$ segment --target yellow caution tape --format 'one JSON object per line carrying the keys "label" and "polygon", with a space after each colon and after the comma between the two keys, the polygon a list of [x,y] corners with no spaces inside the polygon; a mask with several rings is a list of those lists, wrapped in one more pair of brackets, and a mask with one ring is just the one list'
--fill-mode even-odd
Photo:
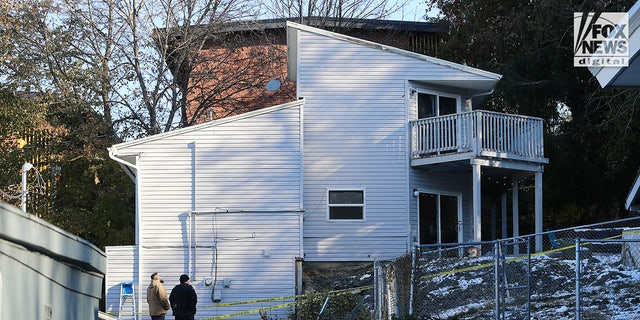
{"label": "yellow caution tape", "polygon": [[218,316],[201,319],[202,320],[213,320],[226,319],[239,316],[252,314],[261,312],[262,311],[267,311],[272,310],[279,309],[295,305],[297,303],[295,302],[287,302],[289,303],[285,303],[277,305],[267,307],[263,307],[244,311],[235,313]]}
{"label": "yellow caution tape", "polygon": [[[441,276],[476,270],[489,267],[492,267],[496,264],[492,261],[490,262],[473,266],[462,268],[431,274],[421,276],[420,279],[424,279],[433,278]],[[562,251],[575,247],[575,245],[569,245],[567,246],[553,249],[541,252],[531,254],[531,257],[535,257],[546,254],[551,253]],[[518,257],[513,257],[505,260],[505,262],[512,262],[520,260],[527,259],[526,255]],[[611,236],[602,240],[609,240],[622,237],[622,235]],[[639,231],[633,231],[626,234],[636,233],[640,233],[640,229]],[[593,242],[582,242],[582,244],[593,244]]]}
{"label": "yellow caution tape", "polygon": [[[292,299],[302,299],[317,294],[326,294],[332,296],[338,296],[344,294],[361,292],[373,288],[373,285],[366,286],[323,292],[310,293],[299,295],[295,295],[261,299],[224,303],[220,303],[215,305],[205,306],[198,306],[198,309],[224,307],[258,303],[269,302]],[[231,317],[256,313],[263,311],[273,310],[295,305],[296,302],[287,302],[282,304],[271,306],[258,308],[228,315],[225,315],[217,317],[203,319],[201,320],[218,319],[225,319]],[[118,314],[116,310],[111,312],[107,312],[107,314]],[[148,312],[140,312],[136,314],[148,314]]]}
{"label": "yellow caution tape", "polygon": [[[281,297],[267,298],[251,300],[234,302],[225,303],[221,303],[211,306],[202,306],[198,308],[211,308],[231,306],[247,304],[252,304],[257,303],[279,301],[279,300],[298,299],[305,298],[318,293],[309,293],[308,294],[285,296]],[[373,285],[366,286],[337,290],[326,292],[325,294],[333,296],[349,293],[354,293],[366,290],[373,288]]]}

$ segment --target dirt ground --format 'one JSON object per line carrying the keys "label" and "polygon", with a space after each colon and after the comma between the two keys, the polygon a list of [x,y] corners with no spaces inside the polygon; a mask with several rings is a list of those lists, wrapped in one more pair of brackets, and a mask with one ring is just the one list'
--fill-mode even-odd
{"label": "dirt ground", "polygon": [[365,286],[373,284],[373,263],[369,262],[364,262],[360,263],[305,263],[303,267],[303,292],[306,293],[320,292]]}

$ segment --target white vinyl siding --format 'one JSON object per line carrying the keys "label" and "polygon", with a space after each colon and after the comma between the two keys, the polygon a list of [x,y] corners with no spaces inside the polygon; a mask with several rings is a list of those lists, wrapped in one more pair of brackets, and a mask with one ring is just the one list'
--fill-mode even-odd
{"label": "white vinyl siding", "polygon": [[[109,246],[104,249],[107,257],[107,268],[108,272],[105,278],[105,312],[112,314],[110,315],[118,316],[120,301],[120,282],[135,282],[134,288],[136,293],[141,292],[139,281],[137,275],[137,270],[134,266],[137,259],[137,246]],[[136,299],[136,305],[140,302]],[[146,286],[143,285],[146,292]],[[146,299],[143,301],[146,303]]]}
{"label": "white vinyl siding", "polygon": [[[120,281],[134,281],[141,297],[140,310],[147,313],[146,290],[152,273],[160,272],[163,276],[168,294],[177,283],[182,272],[190,275],[190,282],[194,287],[198,296],[198,317],[217,316],[254,309],[266,305],[245,304],[229,307],[213,308],[212,293],[214,286],[206,286],[204,280],[210,277],[216,284],[215,289],[221,292],[221,303],[290,296],[295,294],[295,258],[300,255],[300,243],[301,221],[299,212],[276,212],[272,213],[208,213],[194,214],[192,217],[195,227],[190,230],[194,234],[190,251],[188,247],[174,246],[148,245],[140,250],[142,257],[140,269],[141,282],[133,269],[137,247],[107,247],[108,263],[111,271],[107,281],[107,311],[118,311]],[[256,314],[251,314],[237,319],[255,319]],[[222,280],[228,280],[230,284],[229,288],[222,287]],[[282,314],[283,310],[276,310],[275,313]]]}
{"label": "white vinyl siding", "polygon": [[199,212],[231,211],[300,210],[301,200],[301,159],[300,108],[288,108],[274,112],[208,127],[126,148],[120,148],[119,152],[139,153],[138,172],[140,227],[141,244],[172,245],[183,242],[183,236],[186,229],[184,222],[189,210]]}
{"label": "white vinyl siding", "polygon": [[[305,98],[305,173],[305,261],[370,261],[376,258],[387,258],[399,256],[407,252],[407,215],[408,207],[406,191],[407,180],[405,82],[392,80],[396,63],[402,64],[404,60],[393,55],[386,57],[380,51],[332,38],[301,32],[299,46],[298,95]],[[339,221],[326,219],[326,190],[355,188],[366,189],[366,220],[356,223],[352,220]]]}
{"label": "white vinyl siding", "polygon": [[[139,257],[133,261],[124,261],[111,267],[122,270],[122,280],[133,273],[136,282],[139,274],[142,280],[141,309],[146,310],[146,289],[152,272],[161,272],[168,292],[177,284],[180,274],[188,273],[199,298],[198,317],[215,316],[257,308],[256,304],[214,308],[211,298],[213,286],[205,286],[204,279],[230,280],[230,288],[217,288],[222,294],[222,303],[295,295],[295,258],[302,256],[302,216],[301,209],[302,155],[301,112],[303,100],[284,106],[278,106],[239,116],[232,120],[226,119],[151,137],[115,146],[120,155],[138,155],[137,168],[139,227]],[[269,315],[282,315],[285,310],[275,310]],[[255,319],[256,314],[249,314],[243,319]],[[137,264],[139,269],[131,270]]]}
{"label": "white vinyl siding", "polygon": [[[298,96],[305,98],[305,178],[304,190],[305,216],[305,260],[310,261],[354,261],[397,257],[407,252],[410,244],[409,215],[411,197],[409,185],[408,127],[409,113],[415,118],[416,110],[409,111],[411,100],[408,84],[416,82],[442,83],[449,88],[457,81],[488,81],[486,76],[433,60],[421,59],[385,50],[379,46],[308,31],[301,27],[297,34],[298,44],[295,50],[298,58],[296,75]],[[323,210],[326,203],[325,189],[354,187],[367,189],[366,221],[360,224],[327,222]]]}

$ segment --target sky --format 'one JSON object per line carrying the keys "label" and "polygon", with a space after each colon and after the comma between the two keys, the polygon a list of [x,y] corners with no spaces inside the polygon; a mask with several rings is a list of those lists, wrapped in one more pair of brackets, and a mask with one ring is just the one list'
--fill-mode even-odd
{"label": "sky", "polygon": [[[427,6],[426,4],[426,0],[407,0],[407,4],[404,10],[393,14],[387,19],[390,20],[416,21],[424,21],[423,17]],[[429,15],[434,17],[435,13]]]}

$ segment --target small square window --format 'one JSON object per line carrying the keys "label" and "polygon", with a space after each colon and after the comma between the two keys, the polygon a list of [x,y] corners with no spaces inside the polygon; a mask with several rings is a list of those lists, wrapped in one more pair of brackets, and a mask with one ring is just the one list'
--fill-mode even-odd
{"label": "small square window", "polygon": [[328,190],[328,214],[329,220],[364,220],[364,191],[360,190]]}

